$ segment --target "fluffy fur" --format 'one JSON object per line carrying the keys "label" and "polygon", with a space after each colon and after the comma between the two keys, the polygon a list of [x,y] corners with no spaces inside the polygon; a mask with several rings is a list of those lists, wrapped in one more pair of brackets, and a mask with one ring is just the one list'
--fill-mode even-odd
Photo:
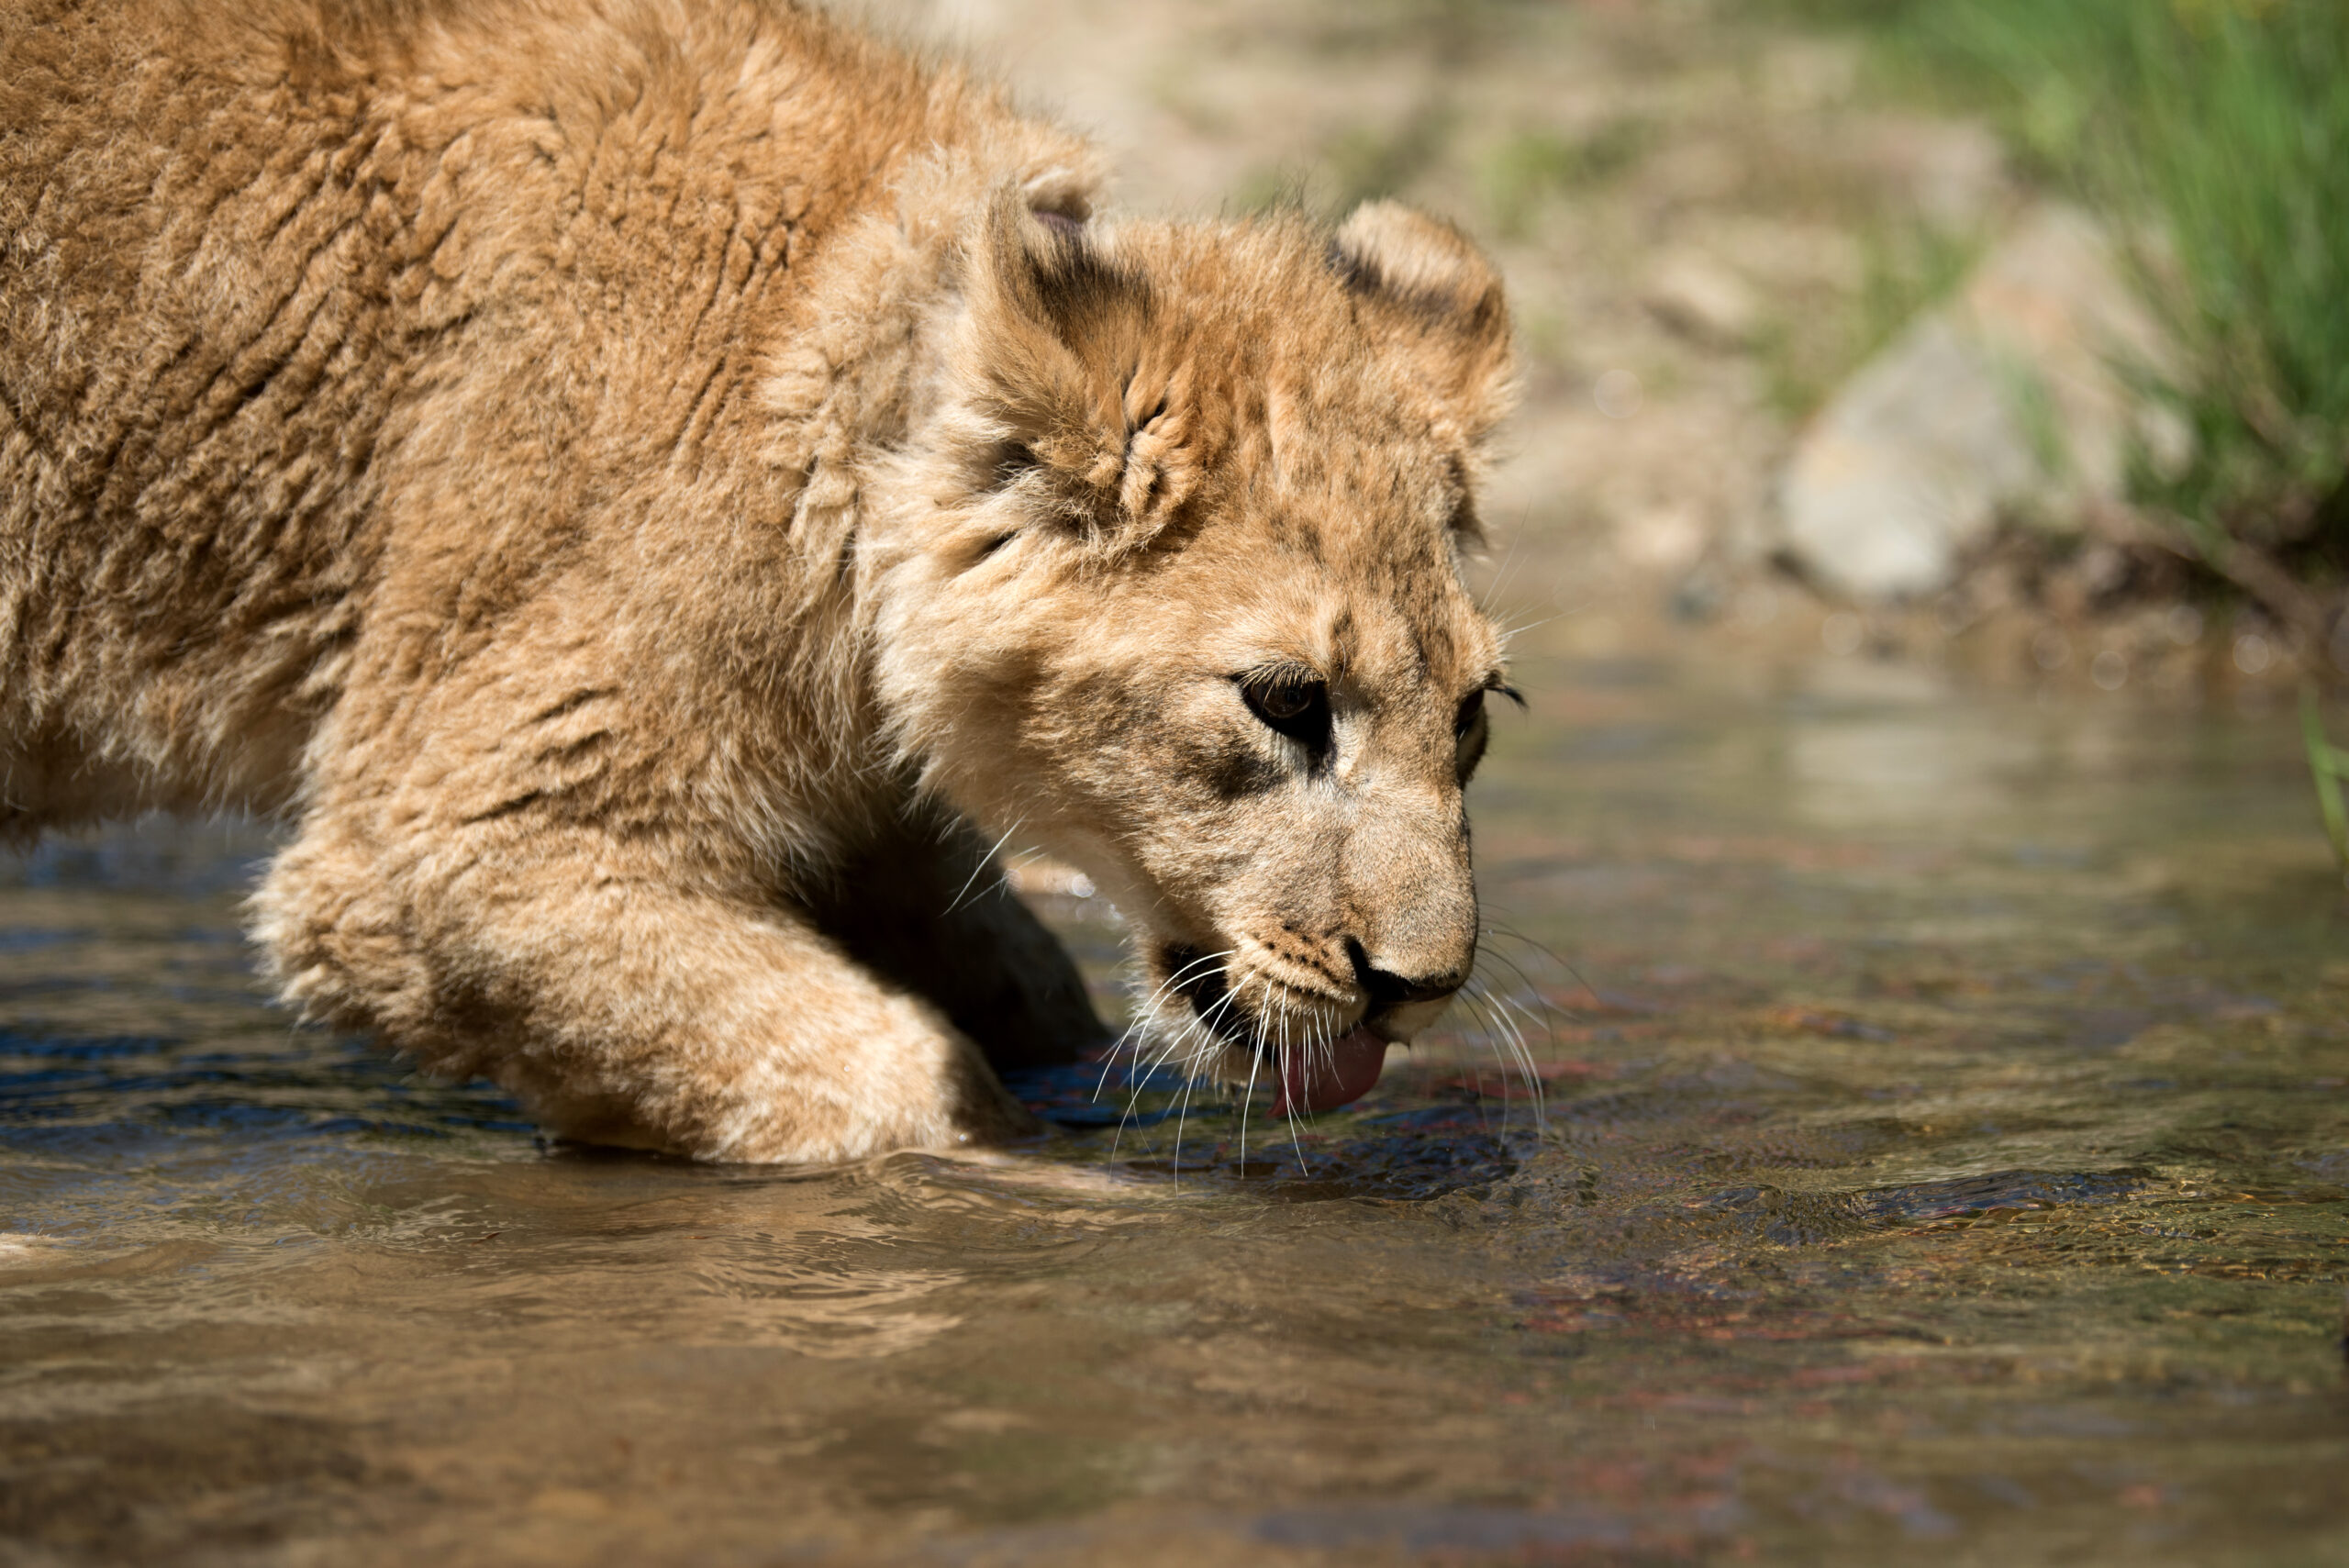
{"label": "fluffy fur", "polygon": [[[0,836],[147,811],[248,807],[294,825],[258,896],[256,929],[283,993],[314,1018],[373,1031],[439,1073],[490,1074],[560,1132],[720,1159],[809,1160],[1014,1135],[1027,1125],[988,1065],[1062,1059],[1100,1035],[1071,964],[986,867],[986,845],[1011,830],[1085,867],[1132,923],[1164,1029],[1239,1072],[1253,1052],[1364,1025],[1406,1039],[1465,977],[1475,933],[1462,787],[1483,738],[1479,694],[1498,684],[1497,644],[1456,580],[1478,451],[1505,395],[1508,331],[1495,275],[1449,228],[1381,203],[1330,235],[1297,218],[1186,226],[1097,223],[1094,155],[952,70],[929,70],[799,8],[751,0],[4,0],[0,26]],[[1264,715],[1318,689],[1324,726],[1293,734]]]}

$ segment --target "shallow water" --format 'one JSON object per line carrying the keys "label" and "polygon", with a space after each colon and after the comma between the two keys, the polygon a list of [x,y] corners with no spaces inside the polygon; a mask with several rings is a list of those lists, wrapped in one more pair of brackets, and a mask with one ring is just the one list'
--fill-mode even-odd
{"label": "shallow water", "polygon": [[[1945,692],[1917,673],[1856,663],[1702,676],[1666,662],[1531,661],[1531,716],[1504,720],[1475,807],[1491,940],[1485,1015],[1524,1022],[1541,1102],[1469,1019],[1353,1108],[1294,1131],[1192,1095],[1058,1075],[1022,1087],[1066,1126],[1049,1145],[973,1161],[908,1154],[822,1173],[728,1170],[543,1147],[492,1090],[421,1084],[361,1043],[298,1029],[258,1001],[234,904],[263,841],[242,828],[147,827],[0,862],[0,1561],[750,1562],[2342,1562],[2349,1549],[2349,1407],[2340,1340],[2349,1252],[2349,921],[2308,801],[2289,716],[2163,712]],[[1116,938],[1088,900],[1043,900],[1097,967]]]}

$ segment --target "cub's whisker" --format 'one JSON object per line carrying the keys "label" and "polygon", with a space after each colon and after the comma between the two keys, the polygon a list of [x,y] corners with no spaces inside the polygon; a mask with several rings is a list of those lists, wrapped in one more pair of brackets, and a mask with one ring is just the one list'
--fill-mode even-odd
{"label": "cub's whisker", "polygon": [[1250,1051],[1250,1065],[1248,1078],[1240,1098],[1239,1138],[1239,1159],[1242,1169],[1246,1166],[1248,1122],[1252,1105],[1252,1095],[1262,1061],[1262,1025],[1260,1020],[1256,1028],[1257,1038]]}
{"label": "cub's whisker", "polygon": [[1163,1024],[1162,1006],[1169,992],[1203,967],[1231,956],[1236,950],[1226,950],[1219,952],[1200,956],[1174,973],[1157,985],[1137,1006],[1134,1018],[1106,1054],[1102,1072],[1093,1096],[1097,1102],[1103,1097],[1108,1075],[1114,1069],[1120,1053],[1130,1046],[1137,1063],[1140,1060],[1142,1040],[1150,1033],[1153,1025]]}
{"label": "cub's whisker", "polygon": [[[1539,956],[1562,971],[1577,985],[1587,991],[1592,989],[1588,981],[1575,965],[1549,947],[1525,935],[1512,926],[1487,917],[1480,922],[1480,931],[1486,935],[1506,939]],[[1530,991],[1540,994],[1521,967],[1497,947],[1480,943],[1480,958],[1488,955],[1497,962],[1508,963]]]}
{"label": "cub's whisker", "polygon": [[969,876],[944,911],[941,918],[956,912],[984,874],[991,869],[996,871],[998,881],[1002,878],[1001,869],[996,865],[996,858],[1027,819],[1024,815],[1011,825],[976,863]]}
{"label": "cub's whisker", "polygon": [[1514,1065],[1526,1085],[1537,1131],[1546,1127],[1546,1095],[1537,1067],[1520,1029],[1508,1013],[1509,1003],[1482,983],[1472,980],[1470,989],[1475,992],[1479,1010],[1489,1021],[1491,1038],[1497,1056],[1506,1053],[1504,1060]]}
{"label": "cub's whisker", "polygon": [[[1132,1121],[1150,1076],[1182,1056],[1182,1097],[1178,1112],[1175,1158],[1178,1168],[1181,1143],[1193,1091],[1225,1042],[1215,1026],[1238,999],[1238,993],[1228,988],[1205,1015],[1192,1014],[1179,1018],[1169,1034],[1163,1036],[1156,1051],[1145,1063],[1141,1059],[1145,1048],[1138,1045],[1133,1055],[1136,1062],[1111,1151],[1113,1161],[1121,1144],[1122,1131]],[[1165,1026],[1165,1010],[1154,1004],[1170,987],[1163,984],[1152,996],[1153,1006],[1137,1027],[1154,1023]],[[1196,962],[1177,976],[1198,965],[1229,954],[1218,954]]]}

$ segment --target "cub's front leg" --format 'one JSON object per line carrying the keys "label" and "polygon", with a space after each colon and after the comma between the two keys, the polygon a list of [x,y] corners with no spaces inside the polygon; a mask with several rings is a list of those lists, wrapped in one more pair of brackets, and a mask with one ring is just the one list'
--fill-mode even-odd
{"label": "cub's front leg", "polygon": [[286,995],[315,1018],[370,1030],[438,1073],[485,1074],[517,1095],[547,1128],[570,1137],[724,1161],[829,1162],[895,1148],[996,1142],[1033,1130],[1033,1122],[1004,1092],[976,1047],[929,1002],[868,971],[800,910],[709,885],[646,844],[587,828],[499,820],[402,845],[369,840],[322,812],[273,866],[259,899],[259,929]]}

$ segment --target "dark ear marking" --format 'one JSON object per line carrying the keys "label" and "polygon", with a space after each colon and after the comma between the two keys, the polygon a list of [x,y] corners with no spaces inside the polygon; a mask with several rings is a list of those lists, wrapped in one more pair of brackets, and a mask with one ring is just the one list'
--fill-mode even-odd
{"label": "dark ear marking", "polygon": [[1346,251],[1334,239],[1326,251],[1332,271],[1350,296],[1403,313],[1422,331],[1463,332],[1470,336],[1480,336],[1489,328],[1484,299],[1470,307],[1471,317],[1464,321],[1459,300],[1441,291],[1399,284],[1389,279],[1371,256]]}
{"label": "dark ear marking", "polygon": [[1394,343],[1413,359],[1439,395],[1452,401],[1468,444],[1481,443],[1509,403],[1510,331],[1504,284],[1492,262],[1455,227],[1396,202],[1378,200],[1359,206],[1332,234],[1325,252],[1331,273],[1356,307],[1355,317],[1367,335]]}
{"label": "dark ear marking", "polygon": [[1375,295],[1383,291],[1383,281],[1375,264],[1367,256],[1348,251],[1333,235],[1325,245],[1325,261],[1331,272],[1349,294],[1358,295]]}
{"label": "dark ear marking", "polygon": [[[1038,212],[1007,191],[1000,193],[973,240],[967,358],[958,355],[976,406],[993,432],[971,452],[971,485],[1025,496],[1040,517],[1053,517],[1090,546],[1119,551],[1143,544],[1164,529],[1194,483],[1200,462],[1179,418],[1186,384],[1181,365],[1170,371],[1152,358],[1155,290],[1147,270],[1121,250],[1115,234],[1092,232],[1072,212]],[[1135,404],[1155,405],[1137,421]]]}
{"label": "dark ear marking", "polygon": [[1104,256],[1081,227],[1065,221],[1061,224],[1042,223],[1042,242],[1027,248],[1036,300],[1053,326],[1064,338],[1081,325],[1100,320],[1121,306],[1147,313],[1151,303],[1150,284],[1140,268]]}
{"label": "dark ear marking", "polygon": [[1505,297],[1498,274],[1468,240],[1451,226],[1391,201],[1366,203],[1330,239],[1324,253],[1333,273],[1349,295],[1400,310],[1426,329],[1445,329],[1479,339],[1506,328]]}
{"label": "dark ear marking", "polygon": [[1030,444],[1019,440],[1006,440],[996,447],[988,471],[988,489],[998,491],[1007,488],[1029,472],[1041,466],[1041,460]]}

